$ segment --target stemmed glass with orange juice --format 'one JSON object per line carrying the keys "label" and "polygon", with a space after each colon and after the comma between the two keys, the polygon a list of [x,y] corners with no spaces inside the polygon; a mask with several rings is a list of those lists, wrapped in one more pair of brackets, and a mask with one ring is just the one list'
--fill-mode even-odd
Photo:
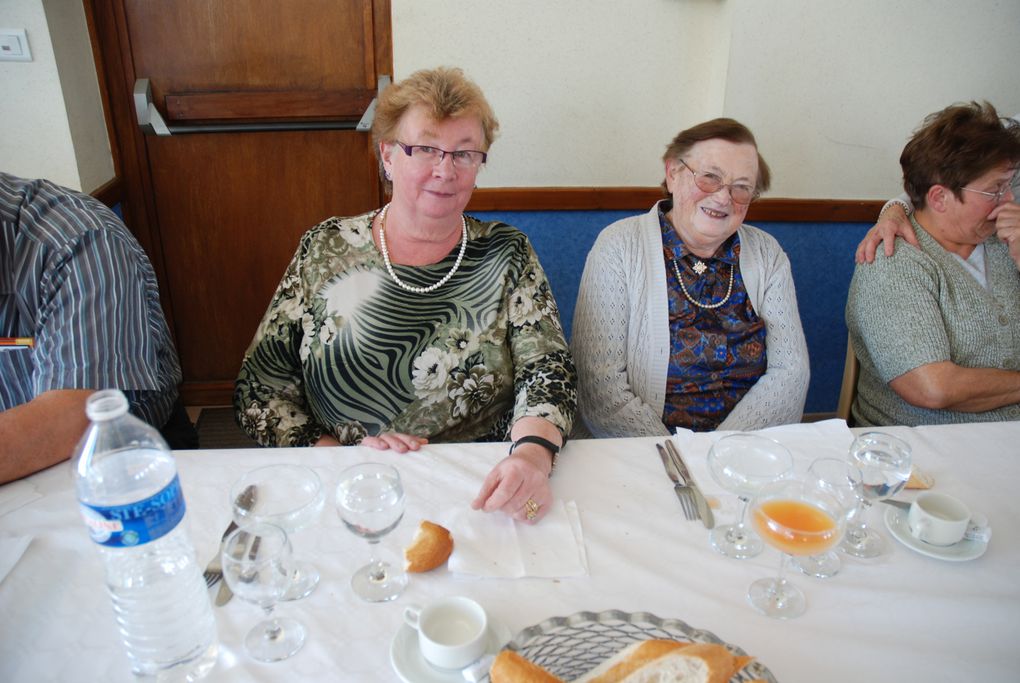
{"label": "stemmed glass with orange juice", "polygon": [[[845,460],[834,458],[820,458],[812,462],[808,470],[807,476],[813,478],[839,498],[848,511],[848,521],[857,508],[862,494],[862,473],[856,465]],[[793,561],[793,566],[808,575],[820,578],[829,578],[836,575],[841,567],[841,559],[835,550],[829,550],[821,554],[796,556]]]}
{"label": "stemmed glass with orange juice", "polygon": [[805,477],[779,481],[762,488],[752,503],[751,516],[752,525],[766,543],[778,549],[782,554],[778,577],[758,580],[751,585],[748,594],[749,602],[761,613],[774,618],[791,618],[801,615],[806,609],[806,599],[802,591],[784,578],[787,561],[790,556],[810,556],[826,552],[838,544],[845,530],[848,508],[842,500],[815,478]]}

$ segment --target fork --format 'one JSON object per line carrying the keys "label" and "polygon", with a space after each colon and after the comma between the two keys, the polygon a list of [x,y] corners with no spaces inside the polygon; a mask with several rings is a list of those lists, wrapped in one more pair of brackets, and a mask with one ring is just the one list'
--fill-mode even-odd
{"label": "fork", "polygon": [[[218,552],[207,565],[202,575],[208,589],[218,583],[222,578],[222,573],[221,554]],[[236,522],[232,520],[223,534],[221,541],[221,545],[233,531],[238,528]]]}
{"label": "fork", "polygon": [[[222,578],[222,572],[221,555],[222,547],[228,537],[238,526],[235,520],[231,520],[228,526],[222,535],[220,547],[216,554],[207,565],[202,575],[208,589],[219,582]],[[256,487],[252,485],[245,488],[237,498],[236,502],[243,510],[249,510],[254,505],[256,497]]]}
{"label": "fork", "polygon": [[[222,578],[222,571],[221,556],[218,552],[208,564],[203,574],[203,578],[207,587],[210,588],[217,584]],[[224,541],[237,527],[237,523],[232,520],[223,535]]]}
{"label": "fork", "polygon": [[695,521],[699,519],[699,514],[697,510],[692,491],[686,482],[681,485],[674,487],[680,501],[686,519],[690,521]]}
{"label": "fork", "polygon": [[692,492],[687,481],[683,476],[673,460],[661,444],[655,444],[670,479],[673,483],[675,491],[685,517],[689,521],[699,520],[699,516]]}

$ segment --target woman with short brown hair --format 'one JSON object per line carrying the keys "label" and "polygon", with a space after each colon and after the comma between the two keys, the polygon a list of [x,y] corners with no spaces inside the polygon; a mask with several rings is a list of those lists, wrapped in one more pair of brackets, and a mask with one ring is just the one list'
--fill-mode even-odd
{"label": "woman with short brown hair", "polygon": [[845,312],[851,340],[860,362],[860,377],[852,414],[859,425],[910,425],[1020,419],[1020,264],[1011,256],[1009,245],[996,237],[996,220],[1014,199],[1010,185],[1020,158],[1020,123],[1002,120],[990,103],[973,103],[950,106],[929,116],[904,148],[900,158],[905,188],[916,208],[910,218],[920,249],[905,248],[900,241],[891,257],[880,250],[872,264],[857,264]]}

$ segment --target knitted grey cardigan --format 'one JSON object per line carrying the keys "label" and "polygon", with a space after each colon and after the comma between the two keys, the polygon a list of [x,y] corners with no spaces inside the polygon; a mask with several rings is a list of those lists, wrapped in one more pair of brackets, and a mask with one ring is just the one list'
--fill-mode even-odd
{"label": "knitted grey cardigan", "polygon": [[1005,245],[992,236],[984,244],[988,289],[983,288],[965,268],[916,222],[912,221],[921,249],[914,249],[898,238],[893,257],[886,257],[880,248],[874,263],[857,265],[851,284],[845,313],[851,340],[861,364],[858,391],[851,413],[860,425],[919,425],[1020,419],[1020,403],[981,413],[919,408],[906,402],[888,386],[889,381],[924,364],[945,361],[976,368],[1020,369],[1020,274]]}
{"label": "knitted grey cardigan", "polygon": [[[578,372],[580,414],[595,437],[666,435],[670,433],[662,421],[670,347],[666,279],[657,204],[646,214],[622,219],[602,231],[588,256],[582,278],[572,327],[572,348]],[[757,228],[742,225],[738,230],[741,247],[739,266],[752,306],[766,326],[767,371],[733,409],[718,429],[748,430],[801,421],[809,378],[808,352],[801,325],[789,260],[775,239]]]}

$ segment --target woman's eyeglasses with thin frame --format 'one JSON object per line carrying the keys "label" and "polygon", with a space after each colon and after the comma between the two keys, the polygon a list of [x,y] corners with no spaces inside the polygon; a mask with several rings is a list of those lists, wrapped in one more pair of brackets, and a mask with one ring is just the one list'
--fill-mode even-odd
{"label": "woman's eyeglasses with thin frame", "polygon": [[407,145],[399,141],[394,141],[404,152],[408,156],[417,162],[434,166],[440,164],[449,155],[454,166],[461,169],[472,169],[477,168],[487,160],[487,153],[476,150],[461,150],[449,151],[427,145]]}
{"label": "woman's eyeglasses with thin frame", "polygon": [[959,189],[992,198],[996,205],[1002,202],[1005,195],[1010,191],[1011,185],[1010,181],[1006,181],[1001,185],[997,191],[993,192],[985,191],[967,187],[962,187]]}
{"label": "woman's eyeglasses with thin frame", "polygon": [[760,193],[752,186],[740,183],[728,184],[723,183],[721,178],[716,174],[704,172],[697,172],[682,159],[677,160],[692,173],[696,186],[701,190],[709,194],[713,194],[726,187],[733,201],[738,204],[749,204],[759,197]]}

